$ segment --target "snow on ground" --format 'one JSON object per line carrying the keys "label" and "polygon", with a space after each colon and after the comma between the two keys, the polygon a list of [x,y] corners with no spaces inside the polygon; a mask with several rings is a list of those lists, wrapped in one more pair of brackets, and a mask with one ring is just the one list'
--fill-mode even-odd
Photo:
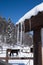
{"label": "snow on ground", "polygon": [[14,63],[18,65],[20,63],[24,63],[26,65],[33,65],[33,60],[12,60],[14,61],[10,60],[9,59],[9,63],[15,64]]}
{"label": "snow on ground", "polygon": [[[6,50],[7,48],[11,49],[9,48],[16,49],[19,48],[20,49],[24,49],[23,52],[27,52],[28,51],[29,52],[30,51],[29,47],[27,47],[21,48],[20,46],[16,46],[13,48],[11,45],[11,47],[4,45],[3,48],[4,52],[3,50],[1,54],[0,52],[0,57],[6,57]],[[19,65],[19,63],[24,63],[26,65],[30,65],[28,64],[33,65],[33,60],[9,60],[8,62],[12,64],[13,65]],[[33,54],[31,53],[25,53],[19,52],[17,57],[33,57]],[[16,57],[16,54],[13,56]],[[11,57],[13,57],[12,55]],[[4,59],[3,61],[5,61]],[[27,50],[26,51],[26,49],[27,49]],[[30,63],[29,64],[29,62],[30,62]]]}

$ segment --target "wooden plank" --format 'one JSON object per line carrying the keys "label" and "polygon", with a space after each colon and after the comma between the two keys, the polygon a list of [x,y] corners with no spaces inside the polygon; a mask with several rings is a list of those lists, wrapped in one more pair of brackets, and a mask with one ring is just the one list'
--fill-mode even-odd
{"label": "wooden plank", "polygon": [[6,61],[6,57],[0,57],[0,59],[5,59]]}

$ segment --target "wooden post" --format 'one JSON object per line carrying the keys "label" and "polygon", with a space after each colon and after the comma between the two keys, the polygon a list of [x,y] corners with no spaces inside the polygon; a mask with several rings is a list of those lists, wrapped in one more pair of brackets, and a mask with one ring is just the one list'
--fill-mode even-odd
{"label": "wooden post", "polygon": [[34,65],[42,65],[42,57],[41,53],[42,55],[41,48],[41,44],[42,46],[41,41],[41,30],[37,29],[39,30],[35,30],[34,33],[34,37],[33,35],[34,41]]}
{"label": "wooden post", "polygon": [[6,51],[6,62],[8,62],[8,48]]}

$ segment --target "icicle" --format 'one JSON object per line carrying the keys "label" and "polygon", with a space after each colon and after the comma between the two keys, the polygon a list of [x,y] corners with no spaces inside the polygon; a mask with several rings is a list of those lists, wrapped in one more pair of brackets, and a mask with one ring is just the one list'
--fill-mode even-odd
{"label": "icicle", "polygon": [[17,35],[17,44],[19,41],[19,26],[18,24]]}
{"label": "icicle", "polygon": [[20,41],[22,45],[22,22],[21,24],[21,34]]}

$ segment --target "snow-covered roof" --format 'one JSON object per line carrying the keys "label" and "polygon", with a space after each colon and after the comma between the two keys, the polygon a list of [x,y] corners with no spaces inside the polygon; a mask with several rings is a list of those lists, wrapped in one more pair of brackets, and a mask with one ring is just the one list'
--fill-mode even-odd
{"label": "snow-covered roof", "polygon": [[34,16],[38,14],[38,12],[39,12],[43,11],[43,1],[42,3],[36,6],[28,12],[22,17],[20,18],[16,24],[18,24],[22,22],[24,22],[25,19],[30,19],[32,15],[33,16]]}

